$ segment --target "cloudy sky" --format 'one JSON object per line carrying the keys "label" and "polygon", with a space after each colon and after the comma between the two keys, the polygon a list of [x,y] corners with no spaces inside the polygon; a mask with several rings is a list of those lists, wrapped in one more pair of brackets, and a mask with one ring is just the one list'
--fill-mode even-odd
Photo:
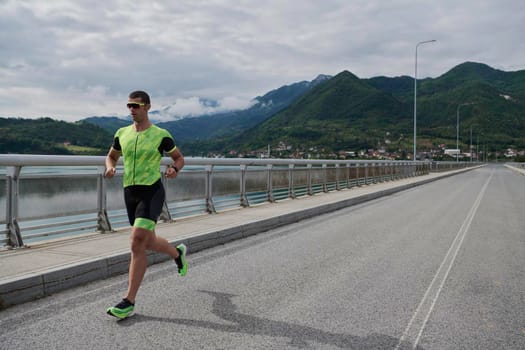
{"label": "cloudy sky", "polygon": [[319,74],[334,75],[346,69],[360,77],[414,75],[415,47],[418,42],[434,39],[438,42],[418,46],[418,77],[437,77],[464,61],[480,62],[505,71],[525,70],[525,6],[522,0],[257,0],[166,0],[162,1],[98,0],[0,0],[0,116],[31,118],[44,116],[70,121],[96,115],[127,115],[125,104],[130,91],[139,89],[148,91],[152,97],[153,110],[171,105],[171,110],[178,114],[209,112],[211,108],[199,104],[200,98],[216,99],[223,110],[247,107],[253,98],[283,85],[314,78]]}

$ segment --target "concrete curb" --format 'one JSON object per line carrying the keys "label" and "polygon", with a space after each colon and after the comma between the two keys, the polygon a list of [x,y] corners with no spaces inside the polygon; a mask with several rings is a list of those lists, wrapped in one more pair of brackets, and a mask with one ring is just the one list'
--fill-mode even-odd
{"label": "concrete curb", "polygon": [[506,167],[521,174],[521,175],[525,175],[525,169],[520,168],[512,166],[513,165],[505,164],[505,168]]}
{"label": "concrete curb", "polygon": [[[69,265],[33,275],[28,275],[6,281],[0,285],[0,310],[12,306],[47,296],[74,287],[91,282],[111,277],[128,272],[130,257],[130,252],[126,252]],[[174,246],[184,242],[188,247],[189,252],[193,253],[257,234],[306,219],[356,205],[454,175],[475,169],[475,167],[444,174],[441,176],[395,187],[388,189],[318,206],[318,207],[295,211],[259,220],[233,227],[195,235],[169,242]],[[148,265],[167,261],[170,258],[163,254],[151,252],[148,256]]]}

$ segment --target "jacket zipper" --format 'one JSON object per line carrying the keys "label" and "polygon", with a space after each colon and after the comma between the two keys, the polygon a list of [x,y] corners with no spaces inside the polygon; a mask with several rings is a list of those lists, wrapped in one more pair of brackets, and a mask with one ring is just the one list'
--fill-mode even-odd
{"label": "jacket zipper", "polygon": [[134,149],[133,166],[133,176],[132,181],[133,185],[135,185],[136,169],[137,150],[138,139],[140,134],[137,133],[135,143]]}

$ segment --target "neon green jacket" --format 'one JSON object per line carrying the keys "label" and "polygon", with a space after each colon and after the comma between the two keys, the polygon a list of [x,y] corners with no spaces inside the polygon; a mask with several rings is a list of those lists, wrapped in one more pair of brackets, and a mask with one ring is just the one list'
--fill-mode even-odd
{"label": "neon green jacket", "polygon": [[135,185],[151,185],[160,179],[160,162],[164,152],[170,153],[177,148],[171,135],[167,130],[160,128],[155,125],[151,125],[148,129],[140,132],[135,131],[134,124],[120,129],[115,133],[113,148],[122,153],[124,165],[124,176],[123,183],[124,187]]}

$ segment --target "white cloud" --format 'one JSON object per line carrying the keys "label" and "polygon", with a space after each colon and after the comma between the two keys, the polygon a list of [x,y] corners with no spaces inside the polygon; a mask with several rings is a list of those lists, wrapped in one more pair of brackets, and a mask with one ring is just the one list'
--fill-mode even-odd
{"label": "white cloud", "polygon": [[204,115],[208,115],[248,108],[254,104],[254,100],[247,100],[236,97],[228,97],[218,100],[204,100],[198,97],[190,97],[188,98],[177,98],[173,103],[163,107],[156,111],[155,119],[165,121],[186,117]]}
{"label": "white cloud", "polygon": [[171,1],[130,2],[125,0],[67,1],[7,0],[0,2],[0,116],[36,117],[46,115],[67,120],[77,120],[88,116],[127,113],[122,107],[130,90],[140,89],[148,91],[156,104],[164,106],[174,104],[182,111],[208,110],[198,103],[199,98],[216,99],[224,109],[245,104],[255,97],[286,84],[315,78],[319,74],[335,74],[346,69],[360,77],[413,75],[415,43],[423,40],[438,39],[438,43],[424,46],[419,53],[418,76],[439,76],[464,61],[477,61],[505,70],[524,69],[525,43],[520,36],[525,30],[525,8],[520,0],[489,1],[485,0],[452,1],[393,0],[389,2],[364,0],[287,1],[271,0],[261,3],[253,0]]}
{"label": "white cloud", "polygon": [[[86,117],[97,115],[127,116],[125,104],[128,95],[123,95],[116,99],[108,99],[107,94],[107,88],[100,86],[89,86],[83,90],[71,87],[59,91],[47,89],[40,87],[15,87],[0,89],[0,95],[3,99],[0,103],[0,110],[10,112],[2,113],[2,117],[28,117],[25,115],[17,112],[20,106],[32,112],[30,117],[49,117],[68,121],[77,120],[83,118],[68,118],[67,116],[76,115]],[[101,115],[100,111],[107,111]]]}

